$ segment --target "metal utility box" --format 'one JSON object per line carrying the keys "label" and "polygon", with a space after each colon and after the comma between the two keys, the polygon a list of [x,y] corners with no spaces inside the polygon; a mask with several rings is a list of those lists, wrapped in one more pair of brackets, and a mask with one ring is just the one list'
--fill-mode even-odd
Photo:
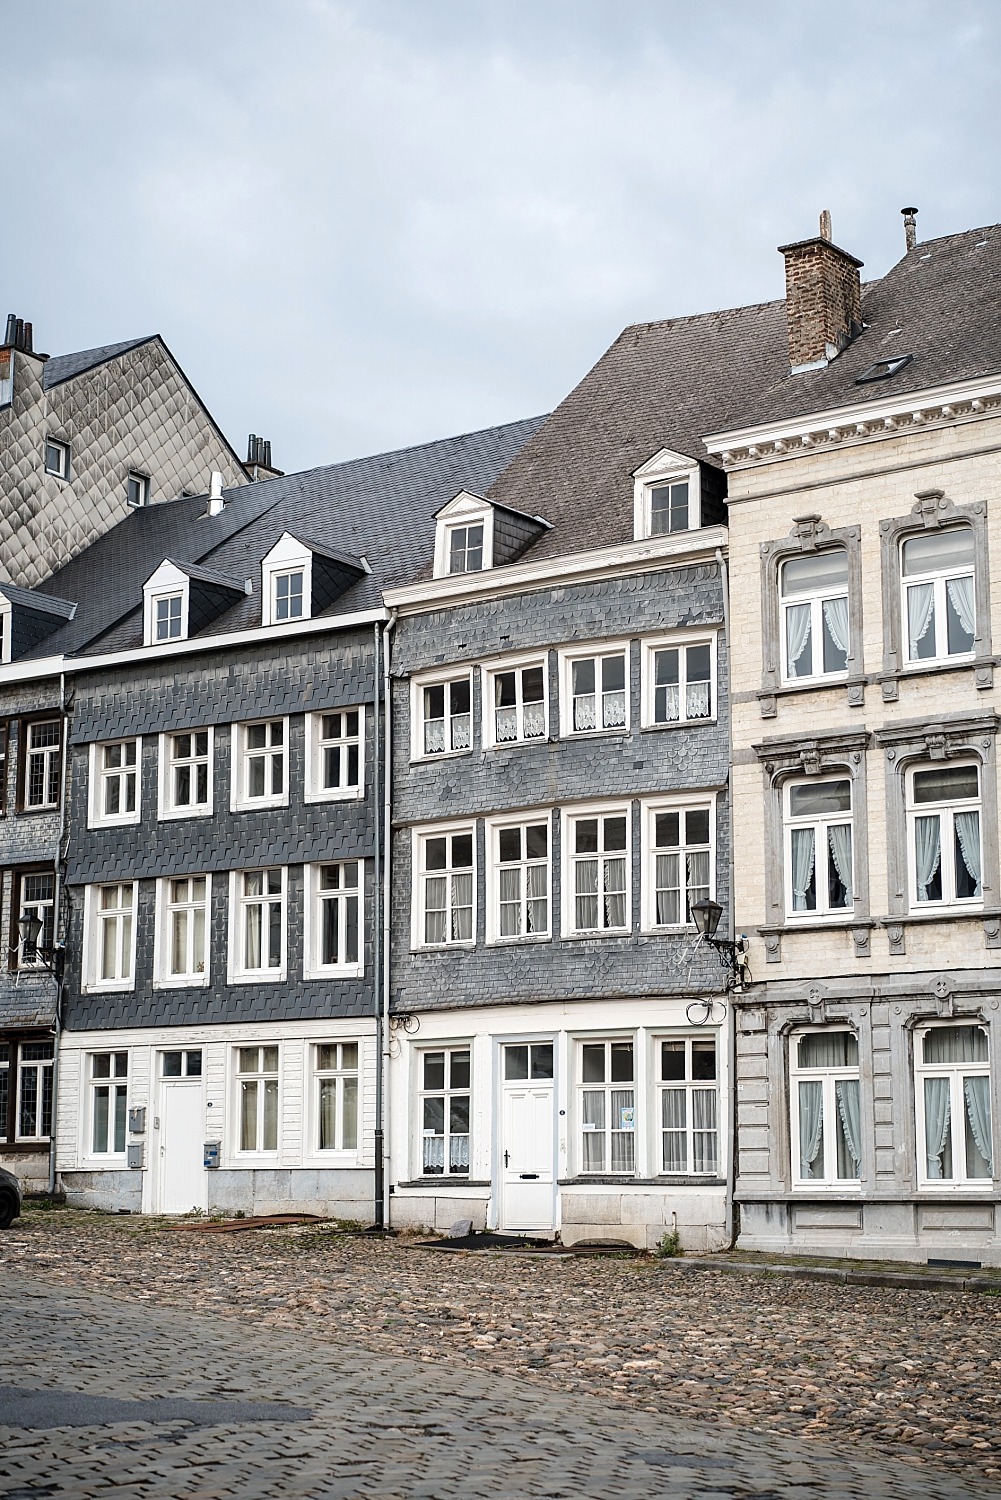
{"label": "metal utility box", "polygon": [[210,1169],[215,1169],[219,1167],[220,1146],[221,1142],[216,1141],[204,1143],[204,1152],[203,1163],[205,1168]]}
{"label": "metal utility box", "polygon": [[130,1143],[127,1147],[127,1164],[129,1168],[136,1168],[141,1169],[144,1165],[144,1143],[138,1142],[136,1143]]}
{"label": "metal utility box", "polygon": [[132,1135],[143,1135],[146,1130],[146,1106],[137,1106],[129,1109],[128,1118],[129,1130]]}

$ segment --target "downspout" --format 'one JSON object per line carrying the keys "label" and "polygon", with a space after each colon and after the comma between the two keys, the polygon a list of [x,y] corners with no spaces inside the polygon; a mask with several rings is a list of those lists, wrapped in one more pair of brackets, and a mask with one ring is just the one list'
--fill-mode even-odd
{"label": "downspout", "polygon": [[374,1163],[374,1228],[384,1228],[385,1198],[383,1135],[384,1081],[382,1036],[381,975],[382,911],[385,899],[381,884],[380,778],[382,771],[380,729],[380,627],[377,621],[374,626],[373,689],[373,854],[374,918],[373,991],[376,1032]]}
{"label": "downspout", "polygon": [[382,636],[383,698],[383,816],[382,820],[383,848],[382,871],[383,884],[382,985],[382,1009],[380,1030],[382,1053],[383,1098],[381,1150],[382,1154],[381,1168],[384,1186],[384,1217],[381,1227],[391,1228],[391,1171],[389,1081],[391,1059],[389,1018],[390,1014],[392,874],[392,763],[391,636],[398,615],[394,609],[385,623]]}
{"label": "downspout", "polygon": [[56,888],[56,906],[53,923],[53,940],[56,950],[62,949],[62,954],[55,972],[56,993],[55,1002],[48,1185],[48,1195],[51,1199],[56,1192],[57,1174],[57,1105],[62,1023],[61,1018],[64,979],[65,935],[60,939],[62,918],[65,862],[64,842],[66,835],[68,791],[68,717],[66,713],[66,679],[64,672],[60,674],[59,701],[62,730],[60,819],[55,852]]}
{"label": "downspout", "polygon": [[[728,1154],[725,1207],[725,1229],[729,1248],[733,1249],[739,1229],[734,1201],[736,1174],[737,1132],[736,1035],[736,1017],[731,993],[730,1003],[727,1008],[727,1062],[730,1147]],[[728,688],[728,790],[730,835],[729,846],[729,891],[731,938],[736,942],[735,869],[735,813],[733,787],[732,693],[729,689],[732,682],[728,565],[721,549],[717,548],[715,554],[721,576],[724,630],[726,644]]]}

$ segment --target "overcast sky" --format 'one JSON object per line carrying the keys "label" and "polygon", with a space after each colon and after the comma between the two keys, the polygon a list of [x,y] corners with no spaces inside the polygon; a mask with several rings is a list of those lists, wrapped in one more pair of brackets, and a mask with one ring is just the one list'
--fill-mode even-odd
{"label": "overcast sky", "polygon": [[864,277],[882,274],[904,250],[899,208],[916,203],[922,239],[1001,220],[998,110],[1001,10],[997,0],[316,0],[0,0],[0,39],[8,128],[0,165],[2,308],[34,321],[36,346],[54,354],[159,331],[238,450],[250,429],[272,440],[275,462],[288,471],[514,419],[552,408],[627,323],[778,297],[783,287],[778,244],[815,234],[820,209],[832,210],[835,240],[865,261]]}

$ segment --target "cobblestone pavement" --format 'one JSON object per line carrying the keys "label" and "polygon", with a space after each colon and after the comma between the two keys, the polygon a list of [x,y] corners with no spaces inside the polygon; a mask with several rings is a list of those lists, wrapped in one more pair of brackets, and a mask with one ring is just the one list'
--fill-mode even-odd
{"label": "cobblestone pavement", "polygon": [[285,1402],[314,1411],[311,1421],[239,1422],[219,1412],[219,1426],[143,1420],[98,1427],[0,1431],[0,1498],[114,1494],[127,1497],[322,1496],[628,1496],[784,1497],[1001,1495],[998,1371],[1001,1367],[1001,1298],[728,1278],[710,1271],[679,1274],[667,1263],[447,1255],[316,1231],[265,1230],[236,1235],[181,1233],[149,1220],[34,1211],[0,1238],[2,1274],[0,1384],[123,1399],[158,1397]]}

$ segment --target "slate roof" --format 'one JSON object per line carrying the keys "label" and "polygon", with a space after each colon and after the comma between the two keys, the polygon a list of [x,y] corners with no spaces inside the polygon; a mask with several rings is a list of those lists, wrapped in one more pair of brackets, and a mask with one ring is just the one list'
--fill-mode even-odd
{"label": "slate roof", "polygon": [[182,568],[199,567],[233,580],[251,579],[253,595],[241,597],[204,632],[213,635],[261,624],[260,562],[285,531],[336,556],[366,557],[372,571],[352,584],[324,613],[327,617],[382,606],[381,589],[411,580],[433,553],[436,511],[463,488],[486,490],[540,425],[542,418],[533,418],[413,447],[230,489],[222,512],[207,516],[207,496],[187,497],[137,510],[39,586],[39,592],[80,601],[76,617],[48,637],[35,654],[50,655],[125,649],[142,645],[142,586],[166,557]]}
{"label": "slate roof", "polygon": [[49,389],[152,340],[157,335],[151,335],[60,356],[50,356],[43,368],[43,389]]}
{"label": "slate roof", "polygon": [[[569,396],[558,406],[488,493],[490,499],[545,517],[554,525],[519,560],[551,557],[624,542],[633,538],[632,473],[664,446],[706,462],[705,436],[848,404],[861,404],[1001,370],[1001,225],[917,244],[886,276],[863,287],[864,332],[824,370],[791,375],[784,300],[628,327]],[[869,365],[892,354],[912,353],[915,359],[894,378],[858,387],[854,381]]]}
{"label": "slate roof", "polygon": [[75,602],[48,595],[42,595],[36,590],[25,589],[0,580],[0,594],[12,605],[55,615],[61,615],[68,619],[72,617],[77,607]]}

